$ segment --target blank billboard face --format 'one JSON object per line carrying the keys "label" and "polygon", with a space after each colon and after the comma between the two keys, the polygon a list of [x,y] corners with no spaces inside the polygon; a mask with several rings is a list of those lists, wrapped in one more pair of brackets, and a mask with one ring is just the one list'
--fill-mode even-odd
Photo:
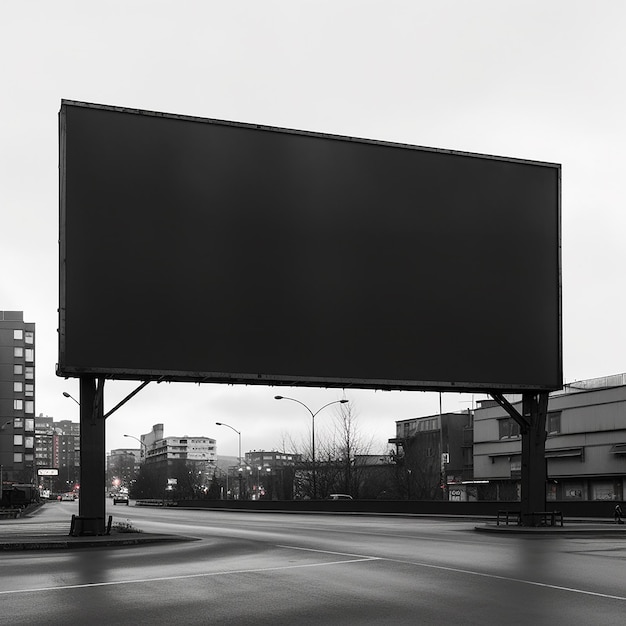
{"label": "blank billboard face", "polygon": [[547,390],[561,387],[560,254],[560,166],[552,164],[514,160],[218,121],[142,112],[64,101],[60,112],[60,342],[58,374],[63,376],[94,375],[130,379],[163,378],[173,380],[398,389]]}

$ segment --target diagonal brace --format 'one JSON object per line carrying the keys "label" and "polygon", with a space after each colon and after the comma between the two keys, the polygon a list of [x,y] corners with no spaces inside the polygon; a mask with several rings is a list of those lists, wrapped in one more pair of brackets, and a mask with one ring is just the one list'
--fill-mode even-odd
{"label": "diagonal brace", "polygon": [[528,418],[517,411],[517,410],[501,393],[492,393],[491,396],[519,425],[522,433],[528,433],[531,424]]}

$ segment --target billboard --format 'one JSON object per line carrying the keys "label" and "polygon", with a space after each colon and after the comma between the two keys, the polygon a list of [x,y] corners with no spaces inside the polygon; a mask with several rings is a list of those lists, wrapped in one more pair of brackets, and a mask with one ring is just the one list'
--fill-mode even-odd
{"label": "billboard", "polygon": [[247,124],[63,101],[60,112],[60,281],[58,375],[65,376],[97,375],[107,378],[392,389],[471,390],[548,390],[561,388],[560,165]]}
{"label": "billboard", "polygon": [[58,476],[59,472],[58,468],[38,468],[37,472],[39,476]]}

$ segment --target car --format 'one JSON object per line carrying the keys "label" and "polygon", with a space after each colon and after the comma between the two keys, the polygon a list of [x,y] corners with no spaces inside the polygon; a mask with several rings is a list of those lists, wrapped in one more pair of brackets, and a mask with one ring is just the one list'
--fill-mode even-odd
{"label": "car", "polygon": [[330,500],[351,500],[353,499],[351,495],[345,494],[330,494],[329,497]]}
{"label": "car", "polygon": [[77,498],[75,498],[75,494],[71,493],[64,493],[59,496],[59,500],[62,501],[73,501]]}
{"label": "car", "polygon": [[119,504],[117,503],[129,505],[129,498],[128,494],[115,494],[113,497],[113,503],[114,505]]}

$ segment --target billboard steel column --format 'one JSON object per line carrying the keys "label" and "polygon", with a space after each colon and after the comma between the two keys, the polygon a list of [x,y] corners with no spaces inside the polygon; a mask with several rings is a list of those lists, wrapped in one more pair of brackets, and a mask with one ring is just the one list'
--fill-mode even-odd
{"label": "billboard steel column", "polygon": [[532,515],[546,510],[546,482],[547,476],[545,454],[546,428],[545,430],[548,401],[548,392],[541,393],[524,393],[523,398],[523,413],[528,421],[528,427],[522,431],[521,504],[522,525],[527,526],[534,526],[542,522],[542,516]]}
{"label": "billboard steel column", "polygon": [[105,450],[105,420],[103,416],[103,392],[104,380],[100,379],[98,386],[95,378],[90,376],[80,376],[80,477],[79,521],[73,529],[74,534],[85,535],[100,535],[105,534],[105,513],[106,509],[105,496],[106,473],[105,468],[106,455]]}
{"label": "billboard steel column", "polygon": [[546,422],[549,396],[548,392],[524,392],[522,398],[522,414],[501,394],[497,393],[491,394],[494,399],[519,424],[522,442],[521,467],[521,523],[525,526],[534,526],[542,522],[542,516],[533,514],[546,511],[546,487],[547,473],[545,456]]}

